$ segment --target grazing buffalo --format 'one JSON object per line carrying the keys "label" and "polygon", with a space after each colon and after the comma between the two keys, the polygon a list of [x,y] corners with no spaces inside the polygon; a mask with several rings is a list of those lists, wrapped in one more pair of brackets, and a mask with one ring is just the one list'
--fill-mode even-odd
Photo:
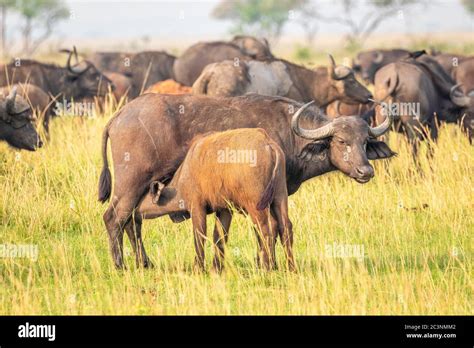
{"label": "grazing buffalo", "polygon": [[461,91],[458,90],[459,87],[462,87],[459,83],[451,88],[450,94],[450,98],[454,105],[454,106],[446,110],[442,115],[441,120],[442,120],[448,123],[459,123],[467,135],[469,140],[470,144],[473,144],[474,134],[474,94],[466,95]]}
{"label": "grazing buffalo", "polygon": [[24,60],[14,61],[6,65],[0,66],[0,86],[5,86],[17,83],[29,83],[40,87],[43,91],[56,98],[60,96],[66,99],[71,99],[78,100],[84,98],[105,95],[108,91],[108,85],[110,81],[96,69],[94,65],[87,61],[84,61],[73,66],[71,64],[72,53],[70,51],[66,67],[60,67],[56,65],[42,63],[32,60]]}
{"label": "grazing buffalo", "polygon": [[192,86],[203,70],[209,64],[226,60],[234,60],[239,62],[252,59],[265,60],[273,58],[267,45],[265,42],[252,37],[242,37],[240,36],[229,42],[201,42],[191,46],[179,57],[175,61],[173,69],[176,81],[187,86]]}
{"label": "grazing buffalo", "polygon": [[353,68],[355,72],[360,74],[363,79],[368,82],[373,83],[377,70],[390,63],[397,61],[402,58],[407,56],[409,53],[409,51],[402,49],[392,49],[390,50],[372,50],[360,52],[354,60],[353,64]]}
{"label": "grazing buffalo", "polygon": [[[167,183],[173,176],[180,158],[184,157],[194,136],[211,131],[222,131],[239,128],[263,128],[285,153],[287,190],[289,194],[295,193],[304,181],[337,169],[360,183],[367,183],[374,175],[374,170],[367,160],[392,157],[393,153],[384,142],[372,140],[388,131],[392,118],[388,117],[380,126],[372,128],[359,117],[340,117],[332,121],[320,113],[317,107],[301,104],[291,99],[251,94],[238,97],[213,97],[189,95],[174,95],[144,94],[126,105],[111,119],[104,130],[102,150],[103,166],[99,182],[99,201],[104,202],[113,197],[104,215],[104,220],[109,236],[110,245],[115,266],[119,268],[123,267],[123,228],[127,232],[137,257],[137,263],[146,267],[150,265],[141,238],[142,216],[134,212],[146,195],[153,180]],[[107,144],[110,137],[114,169],[114,193],[111,197],[111,176],[107,155]],[[181,221],[185,216],[172,216],[173,221]]]}
{"label": "grazing buffalo", "polygon": [[36,130],[34,122],[36,120],[30,107],[25,99],[17,94],[17,88],[12,88],[9,95],[5,96],[0,96],[0,140],[4,140],[11,146],[18,149],[24,149],[29,151],[33,151],[42,146],[42,142]]}
{"label": "grazing buffalo", "polygon": [[216,132],[193,140],[186,156],[170,183],[166,185],[161,182],[153,182],[151,187],[152,195],[145,198],[137,212],[145,217],[157,217],[163,215],[181,213],[190,213],[192,219],[196,252],[196,266],[204,270],[204,243],[207,235],[206,215],[212,212],[216,213],[219,228],[215,229],[213,237],[216,250],[213,266],[218,271],[223,270],[224,244],[227,239],[232,216],[230,205],[248,214],[257,226],[256,232],[259,243],[258,260],[262,260],[262,266],[266,269],[275,268],[275,243],[278,233],[284,246],[289,268],[295,270],[292,248],[293,236],[291,223],[288,216],[288,194],[286,185],[285,162],[285,155],[276,142],[271,139],[263,129],[255,128],[243,128],[220,132]]}
{"label": "grazing buffalo", "polygon": [[193,94],[206,94],[212,96],[236,96],[248,93],[255,93],[265,95],[282,96],[303,102],[314,100],[318,106],[324,107],[336,100],[351,102],[367,103],[372,96],[370,92],[356,80],[352,70],[344,66],[337,66],[332,56],[329,55],[331,65],[327,68],[319,68],[312,70],[303,67],[283,60],[276,60],[263,62],[257,61],[240,62],[237,67],[233,61],[225,61],[208,65],[193,86]]}

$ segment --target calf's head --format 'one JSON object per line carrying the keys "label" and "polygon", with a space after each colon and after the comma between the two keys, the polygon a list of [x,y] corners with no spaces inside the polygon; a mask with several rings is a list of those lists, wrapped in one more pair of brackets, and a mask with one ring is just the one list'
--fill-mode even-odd
{"label": "calf's head", "polygon": [[21,96],[17,96],[17,90],[15,86],[6,98],[0,102],[0,139],[7,141],[8,144],[16,148],[33,151],[42,146],[42,142],[36,130],[34,123],[36,120],[29,105]]}
{"label": "calf's head", "polygon": [[359,53],[354,61],[353,66],[354,71],[360,75],[364,81],[368,82],[373,83],[376,71],[380,68],[382,63],[384,59],[384,54],[379,51],[368,51]]}
{"label": "calf's head", "polygon": [[336,65],[334,58],[329,54],[330,64],[328,69],[329,75],[329,89],[334,99],[343,101],[349,103],[368,103],[372,95],[369,90],[359,83],[355,77],[353,70],[348,67],[340,65]]}
{"label": "calf's head", "polygon": [[299,119],[302,113],[313,101],[301,107],[293,116],[291,125],[294,132],[299,136],[313,141],[304,148],[302,153],[310,151],[312,156],[320,154],[327,155],[332,165],[342,172],[360,183],[367,183],[374,175],[374,169],[368,160],[382,159],[391,157],[396,154],[383,142],[374,140],[389,130],[392,122],[392,117],[391,115],[380,125],[376,127],[370,127],[362,118],[355,116],[343,116],[335,119],[316,129],[304,129],[299,126]]}

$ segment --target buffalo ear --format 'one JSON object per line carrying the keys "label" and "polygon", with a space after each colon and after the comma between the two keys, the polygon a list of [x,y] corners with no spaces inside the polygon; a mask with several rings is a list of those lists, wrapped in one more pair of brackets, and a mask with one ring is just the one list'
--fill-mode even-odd
{"label": "buffalo ear", "polygon": [[177,194],[177,193],[176,189],[167,187],[164,187],[161,191],[157,204],[161,206],[168,204]]}
{"label": "buffalo ear", "polygon": [[372,160],[383,159],[389,158],[398,154],[394,152],[393,152],[385,142],[379,141],[371,140],[366,143],[368,144],[367,145],[366,150],[368,159]]}
{"label": "buffalo ear", "polygon": [[323,139],[325,140],[320,140],[312,142],[306,145],[302,150],[298,157],[299,158],[303,160],[308,161],[316,159],[316,156],[322,155],[329,147],[329,143],[328,139]]}

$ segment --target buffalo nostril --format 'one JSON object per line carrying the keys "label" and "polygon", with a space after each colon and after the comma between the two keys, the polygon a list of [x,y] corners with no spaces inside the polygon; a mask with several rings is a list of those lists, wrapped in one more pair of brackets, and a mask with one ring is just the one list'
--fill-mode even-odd
{"label": "buffalo nostril", "polygon": [[357,167],[356,170],[357,174],[361,177],[365,177],[363,178],[369,177],[373,177],[374,175],[374,171],[372,167],[370,166],[363,166],[361,167]]}
{"label": "buffalo nostril", "polygon": [[43,142],[40,140],[38,140],[37,147],[40,148],[43,146]]}

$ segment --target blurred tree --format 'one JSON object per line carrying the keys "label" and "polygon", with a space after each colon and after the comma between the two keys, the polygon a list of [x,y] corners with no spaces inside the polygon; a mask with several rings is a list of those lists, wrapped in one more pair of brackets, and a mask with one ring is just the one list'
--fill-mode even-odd
{"label": "blurred tree", "polygon": [[[23,53],[30,56],[39,46],[44,41],[53,33],[54,26],[61,20],[67,18],[70,14],[67,8],[61,0],[18,0],[16,3],[16,9],[24,19],[24,23],[21,29],[23,40]],[[34,38],[33,32],[36,31],[41,33]]]}
{"label": "blurred tree", "polygon": [[[368,38],[379,26],[383,21],[390,17],[397,16],[403,18],[405,10],[409,7],[418,4],[426,2],[426,0],[369,0],[365,1],[353,0],[337,0],[341,9],[336,16],[326,16],[320,13],[316,13],[316,18],[322,21],[335,22],[347,27],[348,31],[346,38],[349,45],[354,46],[362,45]],[[364,13],[357,16],[353,14],[356,11],[360,13],[361,5],[367,10]]]}
{"label": "blurred tree", "polygon": [[474,0],[461,0],[461,3],[468,13],[472,16],[474,16]]}
{"label": "blurred tree", "polygon": [[231,20],[234,24],[231,33],[238,34],[249,34],[263,36],[274,42],[281,36],[283,28],[288,20],[295,16],[295,12],[302,8],[309,0],[222,0],[214,9],[211,15],[218,19]]}
{"label": "blurred tree", "polygon": [[0,43],[1,52],[0,56],[3,57],[7,56],[6,55],[6,51],[5,50],[6,46],[7,34],[6,22],[7,14],[8,10],[15,6],[15,0],[0,0],[0,22],[1,20],[0,27],[0,35],[1,45]]}

